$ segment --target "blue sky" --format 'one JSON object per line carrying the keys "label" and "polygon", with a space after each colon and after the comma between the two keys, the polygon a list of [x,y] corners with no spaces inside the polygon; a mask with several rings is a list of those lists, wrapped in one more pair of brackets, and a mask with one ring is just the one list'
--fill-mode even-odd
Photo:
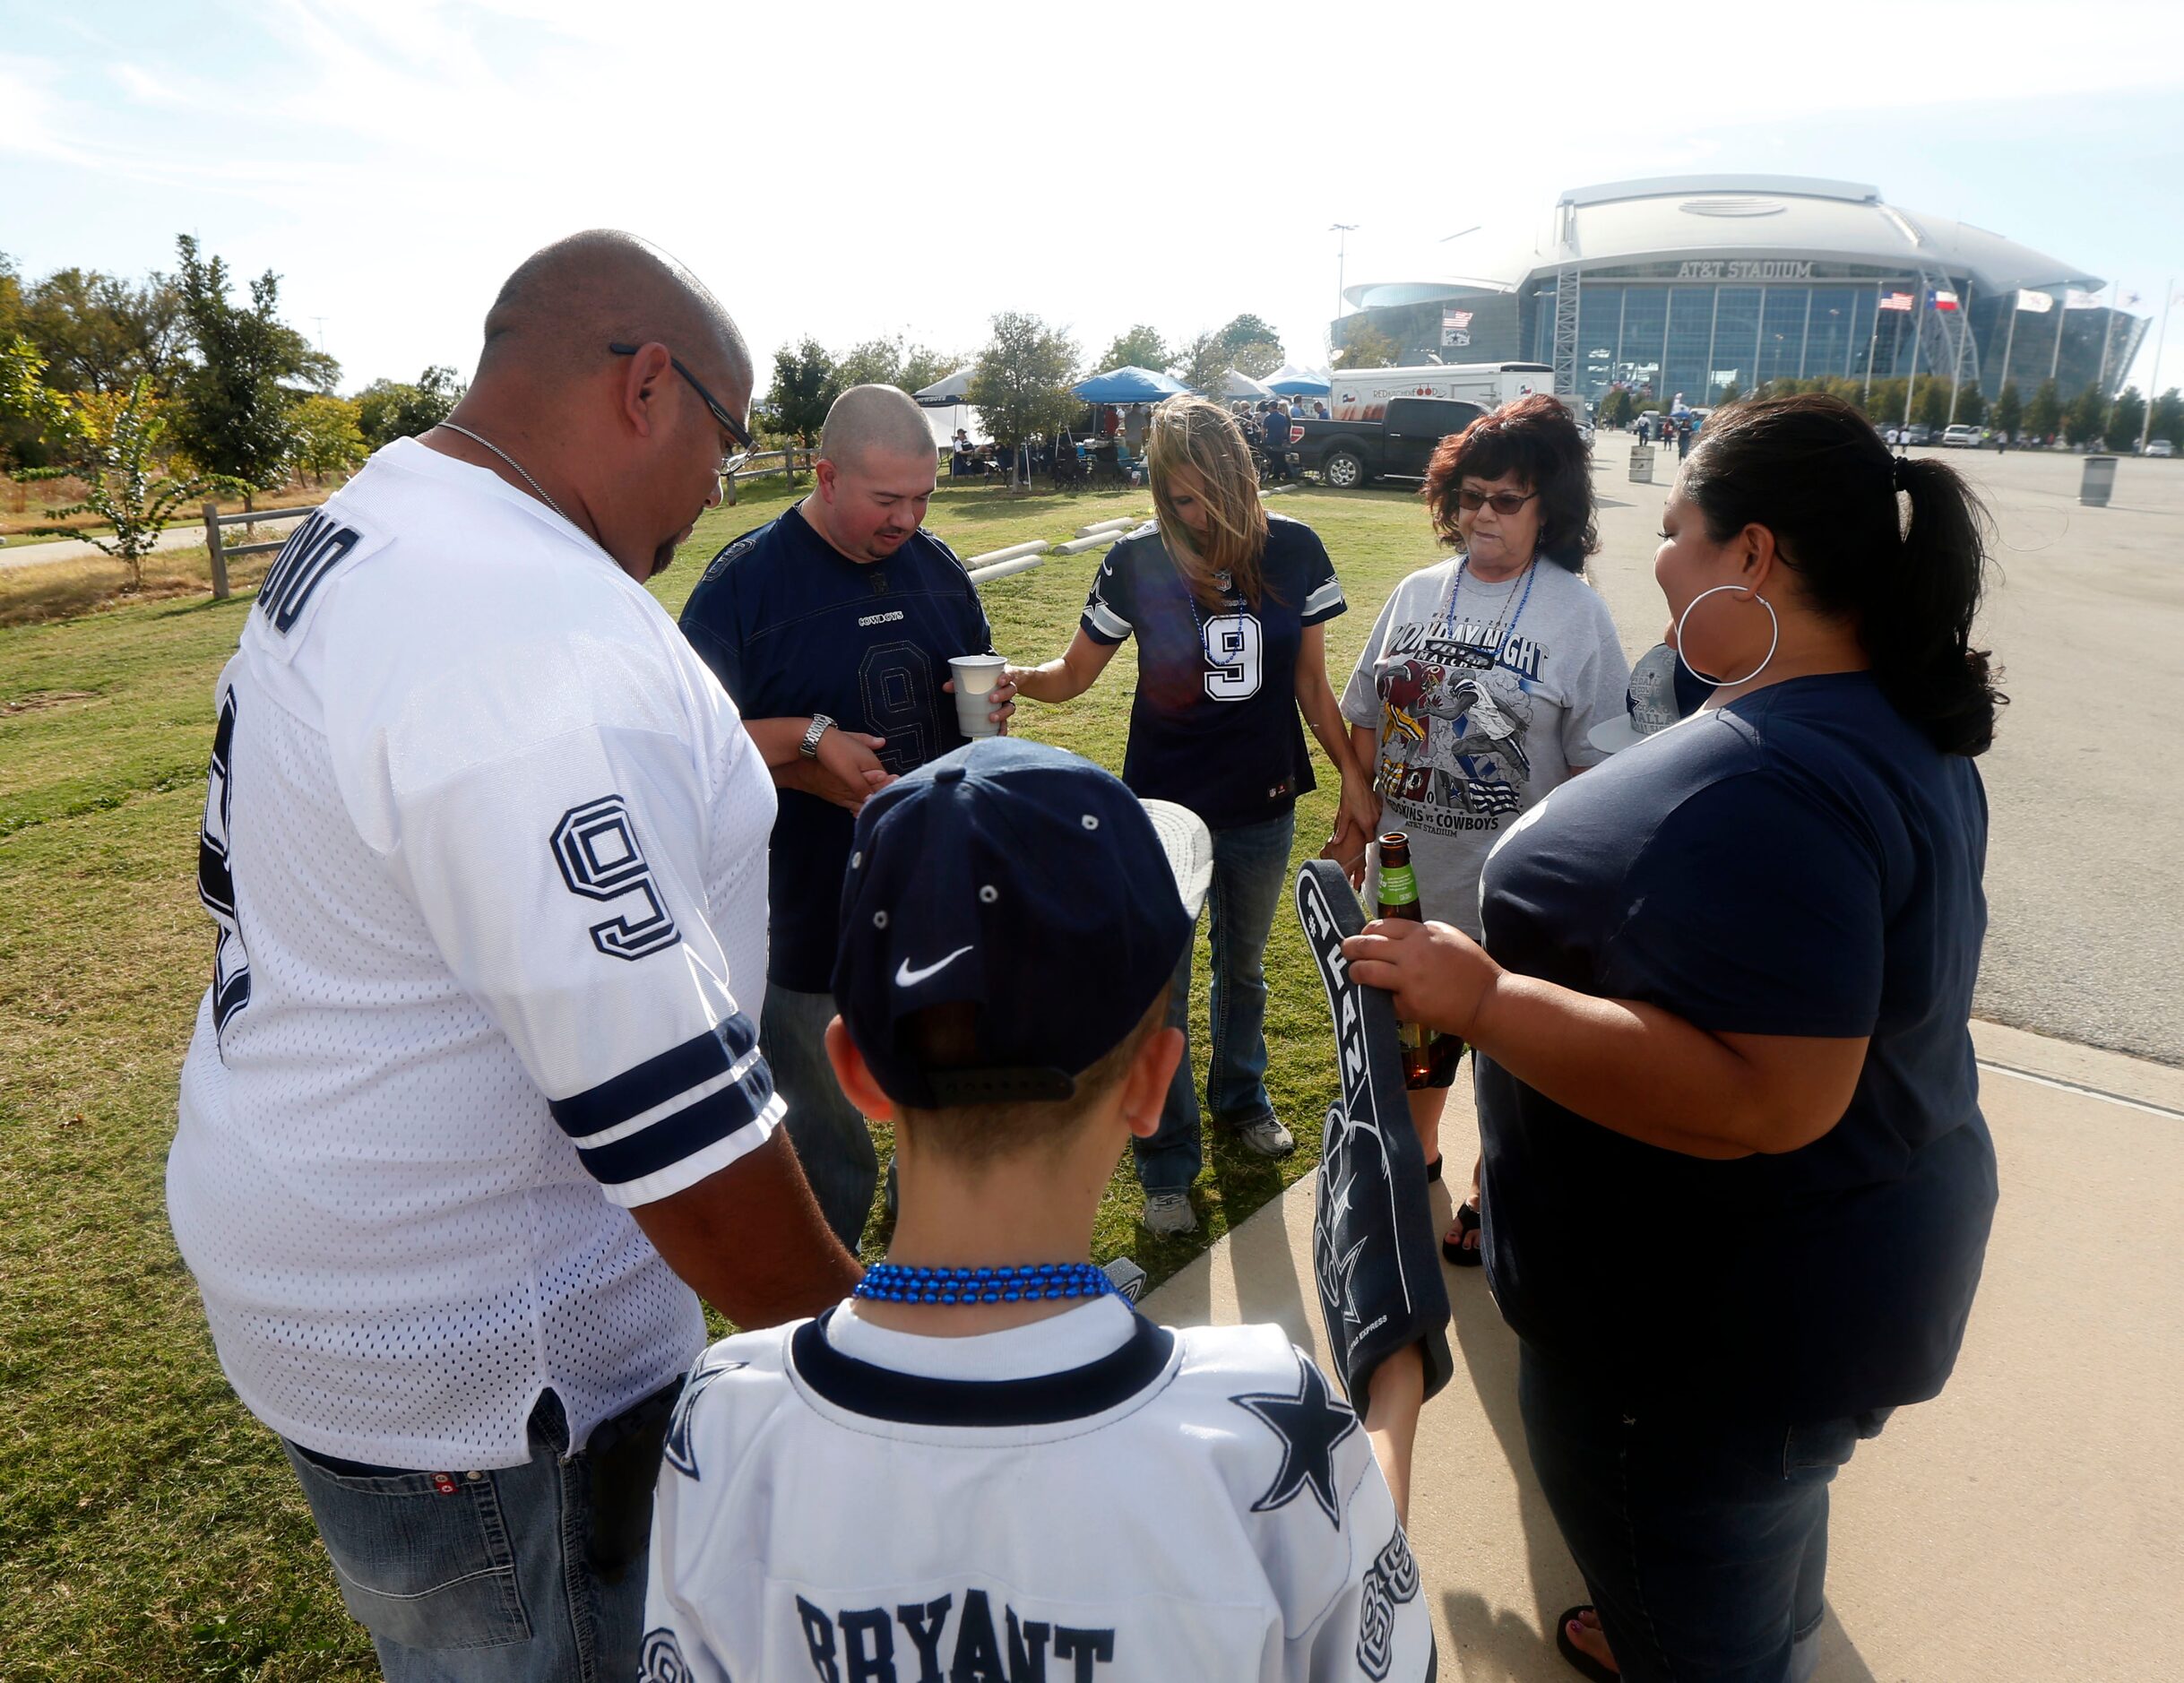
{"label": "blue sky", "polygon": [[[0,246],[30,275],[72,263],[134,274],[172,264],[174,234],[192,231],[241,274],[279,270],[287,314],[344,362],[347,384],[473,358],[480,316],[502,275],[538,244],[583,225],[627,226],[683,256],[725,298],[761,353],[807,332],[835,346],[880,332],[974,350],[993,310],[1029,308],[1072,328],[1090,354],[1139,319],[1177,338],[1250,309],[1274,322],[1299,360],[1316,360],[1335,291],[1334,220],[1350,222],[1349,280],[1445,272],[1440,237],[1475,223],[1535,222],[1565,186],[1658,173],[1759,170],[1872,181],[1893,203],[1978,223],[2137,291],[2149,315],[2184,263],[2184,4],[1916,4],[1601,5],[1486,11],[1398,0],[1332,27],[1324,4],[988,9],[977,31],[943,28],[947,8],[717,6],[684,0],[210,0],[197,4],[0,0]],[[2184,384],[2184,323],[2176,324],[2160,377]],[[2146,384],[2154,333],[2133,374]]]}

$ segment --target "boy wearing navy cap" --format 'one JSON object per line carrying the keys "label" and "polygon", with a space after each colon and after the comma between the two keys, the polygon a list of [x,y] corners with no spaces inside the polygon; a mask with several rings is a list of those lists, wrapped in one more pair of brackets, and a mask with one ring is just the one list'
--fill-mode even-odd
{"label": "boy wearing navy cap", "polygon": [[1211,874],[1211,839],[1194,814],[1136,798],[1090,762],[1038,744],[996,738],[934,761],[869,799],[859,817],[843,894],[828,1051],[847,1095],[894,1125],[902,1204],[890,1253],[848,1300],[815,1320],[723,1340],[694,1370],[671,1423],[658,1494],[642,1677],[658,1683],[807,1677],[827,1683],[1212,1679],[1424,1679],[1436,1665],[1428,1607],[1380,1455],[1403,1489],[1423,1381],[1414,1350],[1375,1375],[1366,1422],[1277,1327],[1161,1329],[1137,1316],[1087,1258],[1099,1203],[1129,1138],[1154,1131],[1183,1036],[1165,1024],[1166,990]]}

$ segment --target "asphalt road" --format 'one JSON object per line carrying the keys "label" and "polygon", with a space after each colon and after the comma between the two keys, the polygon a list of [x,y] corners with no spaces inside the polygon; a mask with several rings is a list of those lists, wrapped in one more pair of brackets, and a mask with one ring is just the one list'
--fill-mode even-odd
{"label": "asphalt road", "polygon": [[[1980,634],[2003,662],[2010,701],[1995,747],[1981,762],[1992,814],[1986,885],[1991,919],[1975,1009],[1981,1017],[2046,1034],[2184,1066],[2184,460],[2121,460],[2112,505],[2091,509],[2076,501],[2083,459],[2073,455],[1937,450],[1974,482],[1994,514],[1996,575]],[[1650,571],[1671,462],[1656,456],[1657,486],[1628,483],[1627,434],[1602,433],[1594,449],[1603,548],[1593,569],[1633,655],[1662,639],[1666,614]]]}

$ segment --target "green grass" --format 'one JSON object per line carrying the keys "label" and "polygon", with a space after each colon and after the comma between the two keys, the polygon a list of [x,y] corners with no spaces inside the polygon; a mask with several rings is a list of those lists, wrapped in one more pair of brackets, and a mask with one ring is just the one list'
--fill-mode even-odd
{"label": "green grass", "polygon": [[[0,631],[0,1195],[8,1213],[0,1248],[0,1679],[288,1679],[375,1677],[368,1644],[345,1616],[300,1496],[271,1436],[239,1407],[218,1368],[194,1288],[172,1247],[161,1186],[178,1069],[211,947],[192,882],[214,684],[250,602],[174,599]],[[1198,1192],[1212,1235],[1228,1230],[1311,1167],[1334,1082],[1324,998],[1293,921],[1282,917],[1270,949],[1269,1090],[1300,1141],[1297,1155],[1275,1167],[1213,1142]],[[1334,557],[1353,609],[1329,627],[1330,671],[1338,687],[1394,581],[1435,553],[1415,502],[1398,494],[1306,494],[1274,505],[1317,527]],[[967,556],[1150,506],[1145,493],[1018,497],[974,489],[937,496],[929,524]],[[984,593],[1000,649],[1015,659],[1045,659],[1066,646],[1098,551],[995,583]],[[1127,648],[1095,689],[1066,709],[1023,705],[1021,729],[1119,769],[1135,668]],[[652,587],[673,612],[721,542],[778,512],[790,494],[773,481],[705,518],[678,564]],[[1129,1254],[1163,1279],[1200,1247],[1152,1240],[1134,1225],[1139,1197],[1126,1164],[1102,1206],[1097,1255]],[[1333,814],[1325,788],[1300,803],[1297,856],[1316,852]],[[1203,945],[1196,1021],[1204,1023]]]}

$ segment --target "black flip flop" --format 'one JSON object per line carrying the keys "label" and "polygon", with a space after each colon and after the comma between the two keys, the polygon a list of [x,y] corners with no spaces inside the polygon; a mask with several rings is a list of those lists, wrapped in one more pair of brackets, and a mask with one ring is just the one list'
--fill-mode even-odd
{"label": "black flip flop", "polygon": [[1555,1632],[1558,1650],[1567,1663],[1593,1683],[1621,1683],[1621,1673],[1604,1665],[1577,1647],[1569,1636],[1567,1626],[1584,1611],[1595,1610],[1591,1604],[1581,1604],[1566,1610],[1556,1621]]}
{"label": "black flip flop", "polygon": [[1457,1239],[1453,1241],[1445,1236],[1441,1242],[1442,1254],[1452,1265],[1471,1267],[1482,1265],[1483,1248],[1465,1245],[1461,1241],[1481,1230],[1482,1215],[1475,1204],[1466,1200],[1456,1207],[1455,1216],[1458,1230]]}

